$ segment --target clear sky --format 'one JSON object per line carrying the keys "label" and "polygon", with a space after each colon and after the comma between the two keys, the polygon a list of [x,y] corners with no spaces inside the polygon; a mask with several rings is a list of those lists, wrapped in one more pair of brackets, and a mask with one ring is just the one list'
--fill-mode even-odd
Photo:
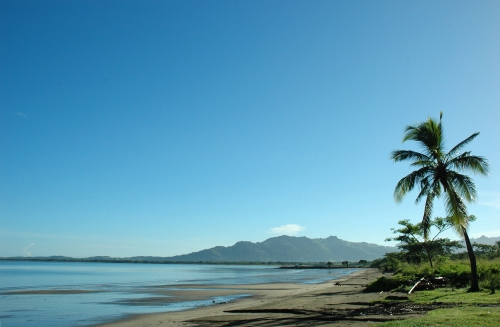
{"label": "clear sky", "polygon": [[[400,218],[418,222],[423,215],[423,204],[414,206],[415,191],[398,206],[391,195],[398,180],[410,172],[409,164],[389,161],[390,151],[397,149],[416,149],[412,143],[401,143],[405,127],[442,113],[448,149],[475,132],[482,132],[466,149],[490,159],[490,177],[475,177],[480,200],[468,209],[479,218],[470,229],[471,236],[500,236],[500,1],[78,1],[37,1],[5,0],[0,2],[0,256],[41,255],[94,256],[177,255],[244,240],[258,242],[282,234],[322,238],[333,235],[346,240],[383,244]],[[442,201],[435,202],[435,215],[444,214]]]}

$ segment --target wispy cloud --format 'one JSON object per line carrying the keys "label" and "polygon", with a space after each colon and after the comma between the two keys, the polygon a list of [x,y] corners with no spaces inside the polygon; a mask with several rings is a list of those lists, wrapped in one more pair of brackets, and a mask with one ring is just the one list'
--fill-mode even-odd
{"label": "wispy cloud", "polygon": [[34,246],[35,244],[33,243],[31,243],[25,247],[23,251],[24,256],[31,256],[30,248]]}
{"label": "wispy cloud", "polygon": [[492,202],[479,202],[479,205],[490,207],[500,208],[500,203]]}
{"label": "wispy cloud", "polygon": [[288,235],[295,235],[300,232],[306,229],[305,228],[305,227],[295,224],[286,224],[288,225],[283,225],[278,227],[272,228],[267,232],[271,234]]}
{"label": "wispy cloud", "polygon": [[480,194],[480,200],[478,203],[479,205],[492,207],[499,208],[500,208],[500,193],[494,192],[484,192]]}
{"label": "wispy cloud", "polygon": [[488,206],[498,208],[500,208],[500,202],[493,201],[489,201],[487,202],[480,202],[477,204],[484,206]]}
{"label": "wispy cloud", "polygon": [[22,112],[16,112],[15,114],[18,116],[23,118],[26,119],[28,118],[27,115]]}

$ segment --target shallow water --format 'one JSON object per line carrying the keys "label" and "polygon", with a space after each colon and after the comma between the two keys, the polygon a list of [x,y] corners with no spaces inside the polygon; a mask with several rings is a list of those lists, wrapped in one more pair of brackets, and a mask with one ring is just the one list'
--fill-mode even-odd
{"label": "shallow water", "polygon": [[[176,311],[228,301],[249,295],[245,293],[191,300],[169,296],[168,292],[179,288],[186,289],[186,285],[198,286],[215,285],[235,285],[283,282],[294,283],[318,283],[338,278],[352,272],[357,269],[307,270],[281,270],[268,266],[160,264],[83,263],[37,262],[12,262],[2,261],[0,265],[0,327],[19,327],[52,326],[56,327],[87,326],[118,319],[129,315],[158,312]],[[67,294],[35,294],[31,293],[19,294],[24,291],[43,291],[68,290]],[[70,291],[91,291],[76,294]],[[161,288],[166,294],[157,293]]]}

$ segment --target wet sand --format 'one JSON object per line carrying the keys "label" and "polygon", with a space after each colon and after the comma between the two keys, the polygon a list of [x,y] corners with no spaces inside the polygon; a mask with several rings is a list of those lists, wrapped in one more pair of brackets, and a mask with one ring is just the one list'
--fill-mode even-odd
{"label": "wet sand", "polygon": [[183,311],[142,315],[115,322],[99,325],[99,327],[135,327],[158,326],[170,327],[179,326],[189,327],[200,326],[214,327],[245,326],[257,326],[261,327],[276,326],[349,326],[369,325],[375,322],[406,318],[419,314],[411,311],[392,311],[380,305],[374,305],[371,301],[384,299],[389,294],[383,293],[362,293],[364,287],[370,282],[383,275],[378,269],[366,269],[333,281],[320,284],[286,284],[277,283],[271,284],[224,286],[214,286],[192,290],[176,290],[177,295],[190,300],[214,296],[236,294],[248,294],[252,296],[226,303],[222,303]]}

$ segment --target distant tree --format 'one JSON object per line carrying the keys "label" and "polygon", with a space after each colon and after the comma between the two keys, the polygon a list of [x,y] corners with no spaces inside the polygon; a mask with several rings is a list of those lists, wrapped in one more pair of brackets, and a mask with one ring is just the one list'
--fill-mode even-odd
{"label": "distant tree", "polygon": [[473,180],[460,172],[467,171],[487,175],[489,167],[486,159],[479,156],[474,156],[467,152],[460,153],[463,147],[470,143],[480,133],[475,133],[456,145],[447,153],[444,147],[444,136],[442,126],[442,113],[441,111],[439,122],[429,117],[427,121],[406,127],[404,135],[403,142],[410,140],[417,142],[423,151],[419,152],[408,150],[396,150],[391,153],[391,158],[396,162],[410,160],[412,165],[416,170],[401,179],[397,184],[394,191],[395,202],[401,202],[407,193],[418,187],[419,193],[416,199],[416,204],[425,198],[425,204],[422,222],[423,236],[427,239],[430,227],[434,199],[444,195],[446,214],[451,218],[454,228],[458,234],[464,237],[471,266],[471,287],[468,291],[475,292],[479,291],[479,282],[475,255],[467,231],[471,216],[467,213],[466,202],[474,202],[477,198],[477,194]]}
{"label": "distant tree", "polygon": [[[398,229],[393,228],[391,229],[396,236],[391,238],[387,238],[386,241],[398,241],[399,243],[398,247],[405,255],[406,262],[420,263],[424,255],[429,262],[432,269],[433,267],[433,257],[437,255],[450,255],[454,249],[464,247],[457,241],[452,241],[447,238],[437,238],[441,233],[453,227],[452,222],[450,218],[442,218],[438,217],[430,221],[430,226],[438,230],[437,231],[436,235],[431,239],[424,237],[424,233],[421,224],[423,223],[412,224],[406,219],[398,222],[402,227]],[[471,219],[474,220],[473,216]]]}
{"label": "distant tree", "polygon": [[372,262],[370,266],[372,268],[377,268],[381,269],[385,271],[396,271],[400,265],[401,263],[405,261],[405,258],[404,253],[400,252],[389,252],[385,254],[384,254],[383,258],[377,259]]}
{"label": "distant tree", "polygon": [[349,267],[349,262],[347,261],[342,261],[342,263],[340,264],[347,266],[345,267]]}
{"label": "distant tree", "polygon": [[500,241],[496,241],[495,245],[480,244],[475,242],[472,245],[476,250],[478,253],[483,254],[487,257],[491,259],[493,258],[500,257]]}
{"label": "distant tree", "polygon": [[328,263],[327,261],[327,266],[330,268],[333,264],[333,263],[329,261]]}
{"label": "distant tree", "polygon": [[366,264],[369,262],[366,260],[359,260],[359,262],[358,263],[362,265]]}

